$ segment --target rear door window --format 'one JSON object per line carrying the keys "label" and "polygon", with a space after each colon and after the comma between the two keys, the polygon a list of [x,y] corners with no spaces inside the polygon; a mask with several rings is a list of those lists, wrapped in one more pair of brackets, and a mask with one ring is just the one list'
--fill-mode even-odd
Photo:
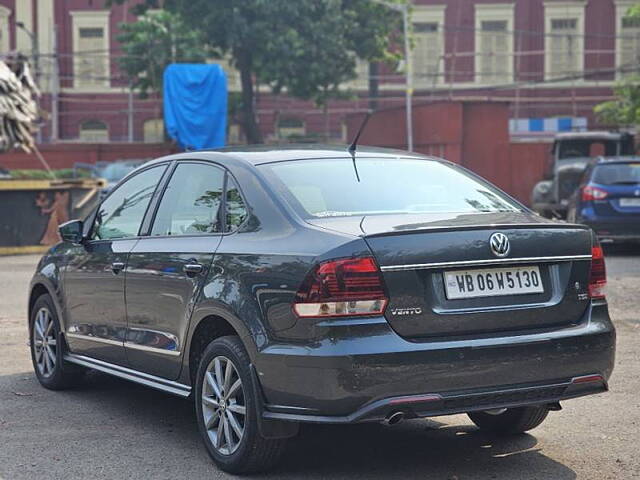
{"label": "rear door window", "polygon": [[211,165],[196,163],[182,163],[177,166],[168,183],[158,208],[151,232],[151,236],[164,236],[209,234],[222,232],[220,209],[222,202],[225,172],[221,168]]}
{"label": "rear door window", "polygon": [[237,184],[229,174],[227,182],[226,203],[226,231],[234,231],[241,225],[247,216],[247,210]]}

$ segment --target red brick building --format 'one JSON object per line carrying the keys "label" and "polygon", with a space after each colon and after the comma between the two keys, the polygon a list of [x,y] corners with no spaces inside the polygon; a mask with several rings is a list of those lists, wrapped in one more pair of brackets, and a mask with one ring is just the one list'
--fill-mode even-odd
{"label": "red brick building", "polygon": [[[489,99],[510,102],[511,132],[516,133],[597,126],[592,113],[594,105],[611,97],[614,82],[637,68],[640,51],[640,24],[623,17],[635,0],[415,0],[412,15],[414,38],[414,98],[416,102],[456,98],[471,100]],[[117,59],[121,52],[117,41],[118,23],[135,21],[128,9],[138,0],[106,10],[103,0],[0,0],[0,52],[19,51],[30,55],[37,44],[40,84],[44,90],[43,107],[52,114],[42,132],[42,141],[157,141],[162,139],[160,104],[157,100],[141,100],[129,95],[126,79],[118,69]],[[310,103],[272,94],[262,88],[258,93],[257,106],[260,124],[267,140],[278,140],[292,135],[323,136],[326,124],[323,114]],[[370,108],[369,65],[359,63],[359,78],[346,87],[356,92],[356,99],[331,103],[328,123],[331,137],[337,141],[345,136],[345,115]],[[378,84],[377,107],[402,105],[404,101],[404,75],[400,69],[382,66],[374,77]],[[229,90],[239,89],[238,75],[229,70]],[[230,141],[238,141],[240,134],[237,124],[230,125]]]}

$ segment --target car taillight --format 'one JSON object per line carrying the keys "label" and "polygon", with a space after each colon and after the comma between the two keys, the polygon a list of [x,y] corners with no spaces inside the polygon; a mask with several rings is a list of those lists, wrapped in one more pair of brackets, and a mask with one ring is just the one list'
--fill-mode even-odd
{"label": "car taillight", "polygon": [[324,317],[378,315],[383,313],[387,303],[387,299],[381,273],[376,263],[372,257],[334,260],[323,262],[315,266],[305,279],[296,295],[293,307],[294,312],[300,317]]}
{"label": "car taillight", "polygon": [[592,249],[592,256],[588,289],[590,298],[595,299],[600,299],[605,297],[606,277],[606,272],[604,256],[602,248],[599,246],[594,246]]}
{"label": "car taillight", "polygon": [[602,189],[592,186],[588,185],[582,188],[582,201],[603,200],[608,196],[608,192]]}

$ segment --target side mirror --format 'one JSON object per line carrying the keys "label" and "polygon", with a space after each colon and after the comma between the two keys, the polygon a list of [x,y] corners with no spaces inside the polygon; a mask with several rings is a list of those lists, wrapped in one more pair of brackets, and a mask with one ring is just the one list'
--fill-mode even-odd
{"label": "side mirror", "polygon": [[83,239],[83,222],[80,220],[71,220],[59,226],[59,232],[61,237],[64,242],[70,242],[74,244],[80,244]]}

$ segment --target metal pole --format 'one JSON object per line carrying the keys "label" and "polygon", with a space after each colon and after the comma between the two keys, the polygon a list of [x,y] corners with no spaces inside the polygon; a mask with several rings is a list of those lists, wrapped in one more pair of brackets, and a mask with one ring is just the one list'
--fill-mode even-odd
{"label": "metal pole", "polygon": [[134,138],[134,126],[133,122],[134,118],[133,105],[133,89],[130,81],[128,92],[128,142],[133,144]]}
{"label": "metal pole", "polygon": [[408,5],[404,4],[402,9],[404,38],[404,43],[406,70],[406,90],[405,94],[406,104],[406,117],[407,139],[407,149],[409,152],[413,152],[413,129],[412,106],[413,82],[413,69],[409,35],[409,26]]}
{"label": "metal pole", "polygon": [[52,45],[53,49],[52,68],[51,99],[52,120],[51,127],[51,141],[56,143],[59,139],[59,86],[60,88],[59,79],[59,65],[57,39],[57,26],[54,24],[53,31],[53,38]]}
{"label": "metal pole", "polygon": [[[36,32],[31,32],[29,35],[31,40],[32,48],[31,47],[32,53],[34,73],[34,80],[37,87],[40,88],[40,79],[39,56],[38,38]],[[37,142],[42,144],[42,128],[39,127],[37,131]],[[28,32],[25,27],[24,31]],[[40,100],[37,101],[40,103]]]}

